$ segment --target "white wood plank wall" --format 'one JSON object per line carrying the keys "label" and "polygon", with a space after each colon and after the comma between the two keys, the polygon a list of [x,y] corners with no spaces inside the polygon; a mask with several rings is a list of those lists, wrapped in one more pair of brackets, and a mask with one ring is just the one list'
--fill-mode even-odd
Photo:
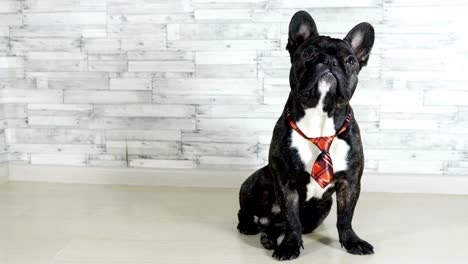
{"label": "white wood plank wall", "polygon": [[368,21],[374,25],[376,32],[375,47],[368,67],[363,70],[353,103],[357,118],[361,125],[367,160],[365,171],[379,173],[411,173],[468,175],[468,33],[466,29],[468,0],[294,0],[80,0],[0,0],[0,162],[9,161],[13,163],[152,168],[253,169],[266,163],[271,132],[288,94],[288,78],[289,60],[285,50],[288,23],[295,11],[302,9],[309,11],[317,22],[320,33],[342,38],[357,22]]}

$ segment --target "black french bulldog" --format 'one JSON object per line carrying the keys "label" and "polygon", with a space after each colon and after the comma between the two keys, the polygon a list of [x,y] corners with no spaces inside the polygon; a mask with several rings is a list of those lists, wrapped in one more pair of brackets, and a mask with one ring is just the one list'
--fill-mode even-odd
{"label": "black french bulldog", "polygon": [[[364,166],[364,157],[359,128],[349,103],[358,83],[358,73],[367,64],[374,41],[374,28],[368,23],[361,23],[355,26],[343,40],[319,35],[313,18],[306,11],[299,11],[293,16],[289,26],[289,37],[286,49],[289,51],[292,65],[289,78],[291,89],[286,105],[274,129],[269,154],[269,164],[253,173],[243,184],[240,191],[240,209],[238,215],[239,223],[237,227],[241,234],[256,234],[261,231],[261,244],[268,249],[274,249],[273,257],[279,260],[295,259],[299,256],[302,245],[302,234],[311,232],[320,225],[329,213],[332,205],[332,194],[336,191],[339,240],[349,253],[360,255],[373,254],[373,246],[360,238],[354,231],[351,224],[355,207],[360,193],[360,181]],[[323,188],[311,175],[312,169],[315,175],[315,161],[318,156],[327,154],[315,146],[309,139],[335,136],[328,153],[333,167],[332,180]],[[280,234],[285,234],[282,242],[278,246],[277,241]],[[293,129],[296,125],[299,132]]]}

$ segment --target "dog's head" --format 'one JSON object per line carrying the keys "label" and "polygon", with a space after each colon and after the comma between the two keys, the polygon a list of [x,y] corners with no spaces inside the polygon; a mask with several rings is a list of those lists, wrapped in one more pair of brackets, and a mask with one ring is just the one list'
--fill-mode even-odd
{"label": "dog's head", "polygon": [[352,28],[344,39],[337,39],[319,35],[315,23],[310,14],[304,11],[299,11],[293,16],[289,25],[289,37],[286,49],[289,51],[292,65],[290,73],[290,83],[294,100],[306,108],[316,107],[322,97],[323,110],[330,114],[334,109],[346,106],[351,98],[356,88],[358,80],[358,73],[367,64],[374,41],[374,28],[368,23],[361,23]]}

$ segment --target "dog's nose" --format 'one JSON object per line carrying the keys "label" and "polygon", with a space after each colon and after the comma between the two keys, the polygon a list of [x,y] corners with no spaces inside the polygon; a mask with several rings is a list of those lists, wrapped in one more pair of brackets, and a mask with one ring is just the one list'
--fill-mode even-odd
{"label": "dog's nose", "polygon": [[325,64],[328,65],[332,67],[337,65],[337,59],[334,57],[330,56],[326,56],[326,57],[324,61]]}

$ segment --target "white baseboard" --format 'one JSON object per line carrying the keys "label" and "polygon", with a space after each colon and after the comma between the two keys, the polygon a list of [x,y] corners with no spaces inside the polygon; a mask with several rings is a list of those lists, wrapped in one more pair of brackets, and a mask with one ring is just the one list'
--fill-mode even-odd
{"label": "white baseboard", "polygon": [[240,186],[243,180],[251,171],[225,171],[190,169],[154,169],[132,168],[85,167],[44,165],[16,164],[10,163],[10,181],[54,182],[61,183],[109,184],[124,185],[147,186],[169,186],[192,187],[231,187]]}
{"label": "white baseboard", "polygon": [[[9,163],[9,181],[16,181],[46,182],[69,183],[106,184],[149,186],[207,187],[222,187],[239,188],[242,183],[253,171],[214,170],[188,169],[150,169],[126,168],[87,167],[17,164]],[[427,175],[369,174],[363,175],[362,190],[366,192],[422,193],[455,194],[468,194],[468,176]]]}
{"label": "white baseboard", "polygon": [[1,162],[0,165],[0,184],[1,184],[5,183],[9,181],[9,166],[7,162]]}
{"label": "white baseboard", "polygon": [[443,175],[427,175],[423,174],[417,175],[389,174],[364,174],[362,181],[362,190],[366,192],[379,192],[402,193],[417,193],[440,194],[455,194],[468,195],[468,175],[453,176]]}

